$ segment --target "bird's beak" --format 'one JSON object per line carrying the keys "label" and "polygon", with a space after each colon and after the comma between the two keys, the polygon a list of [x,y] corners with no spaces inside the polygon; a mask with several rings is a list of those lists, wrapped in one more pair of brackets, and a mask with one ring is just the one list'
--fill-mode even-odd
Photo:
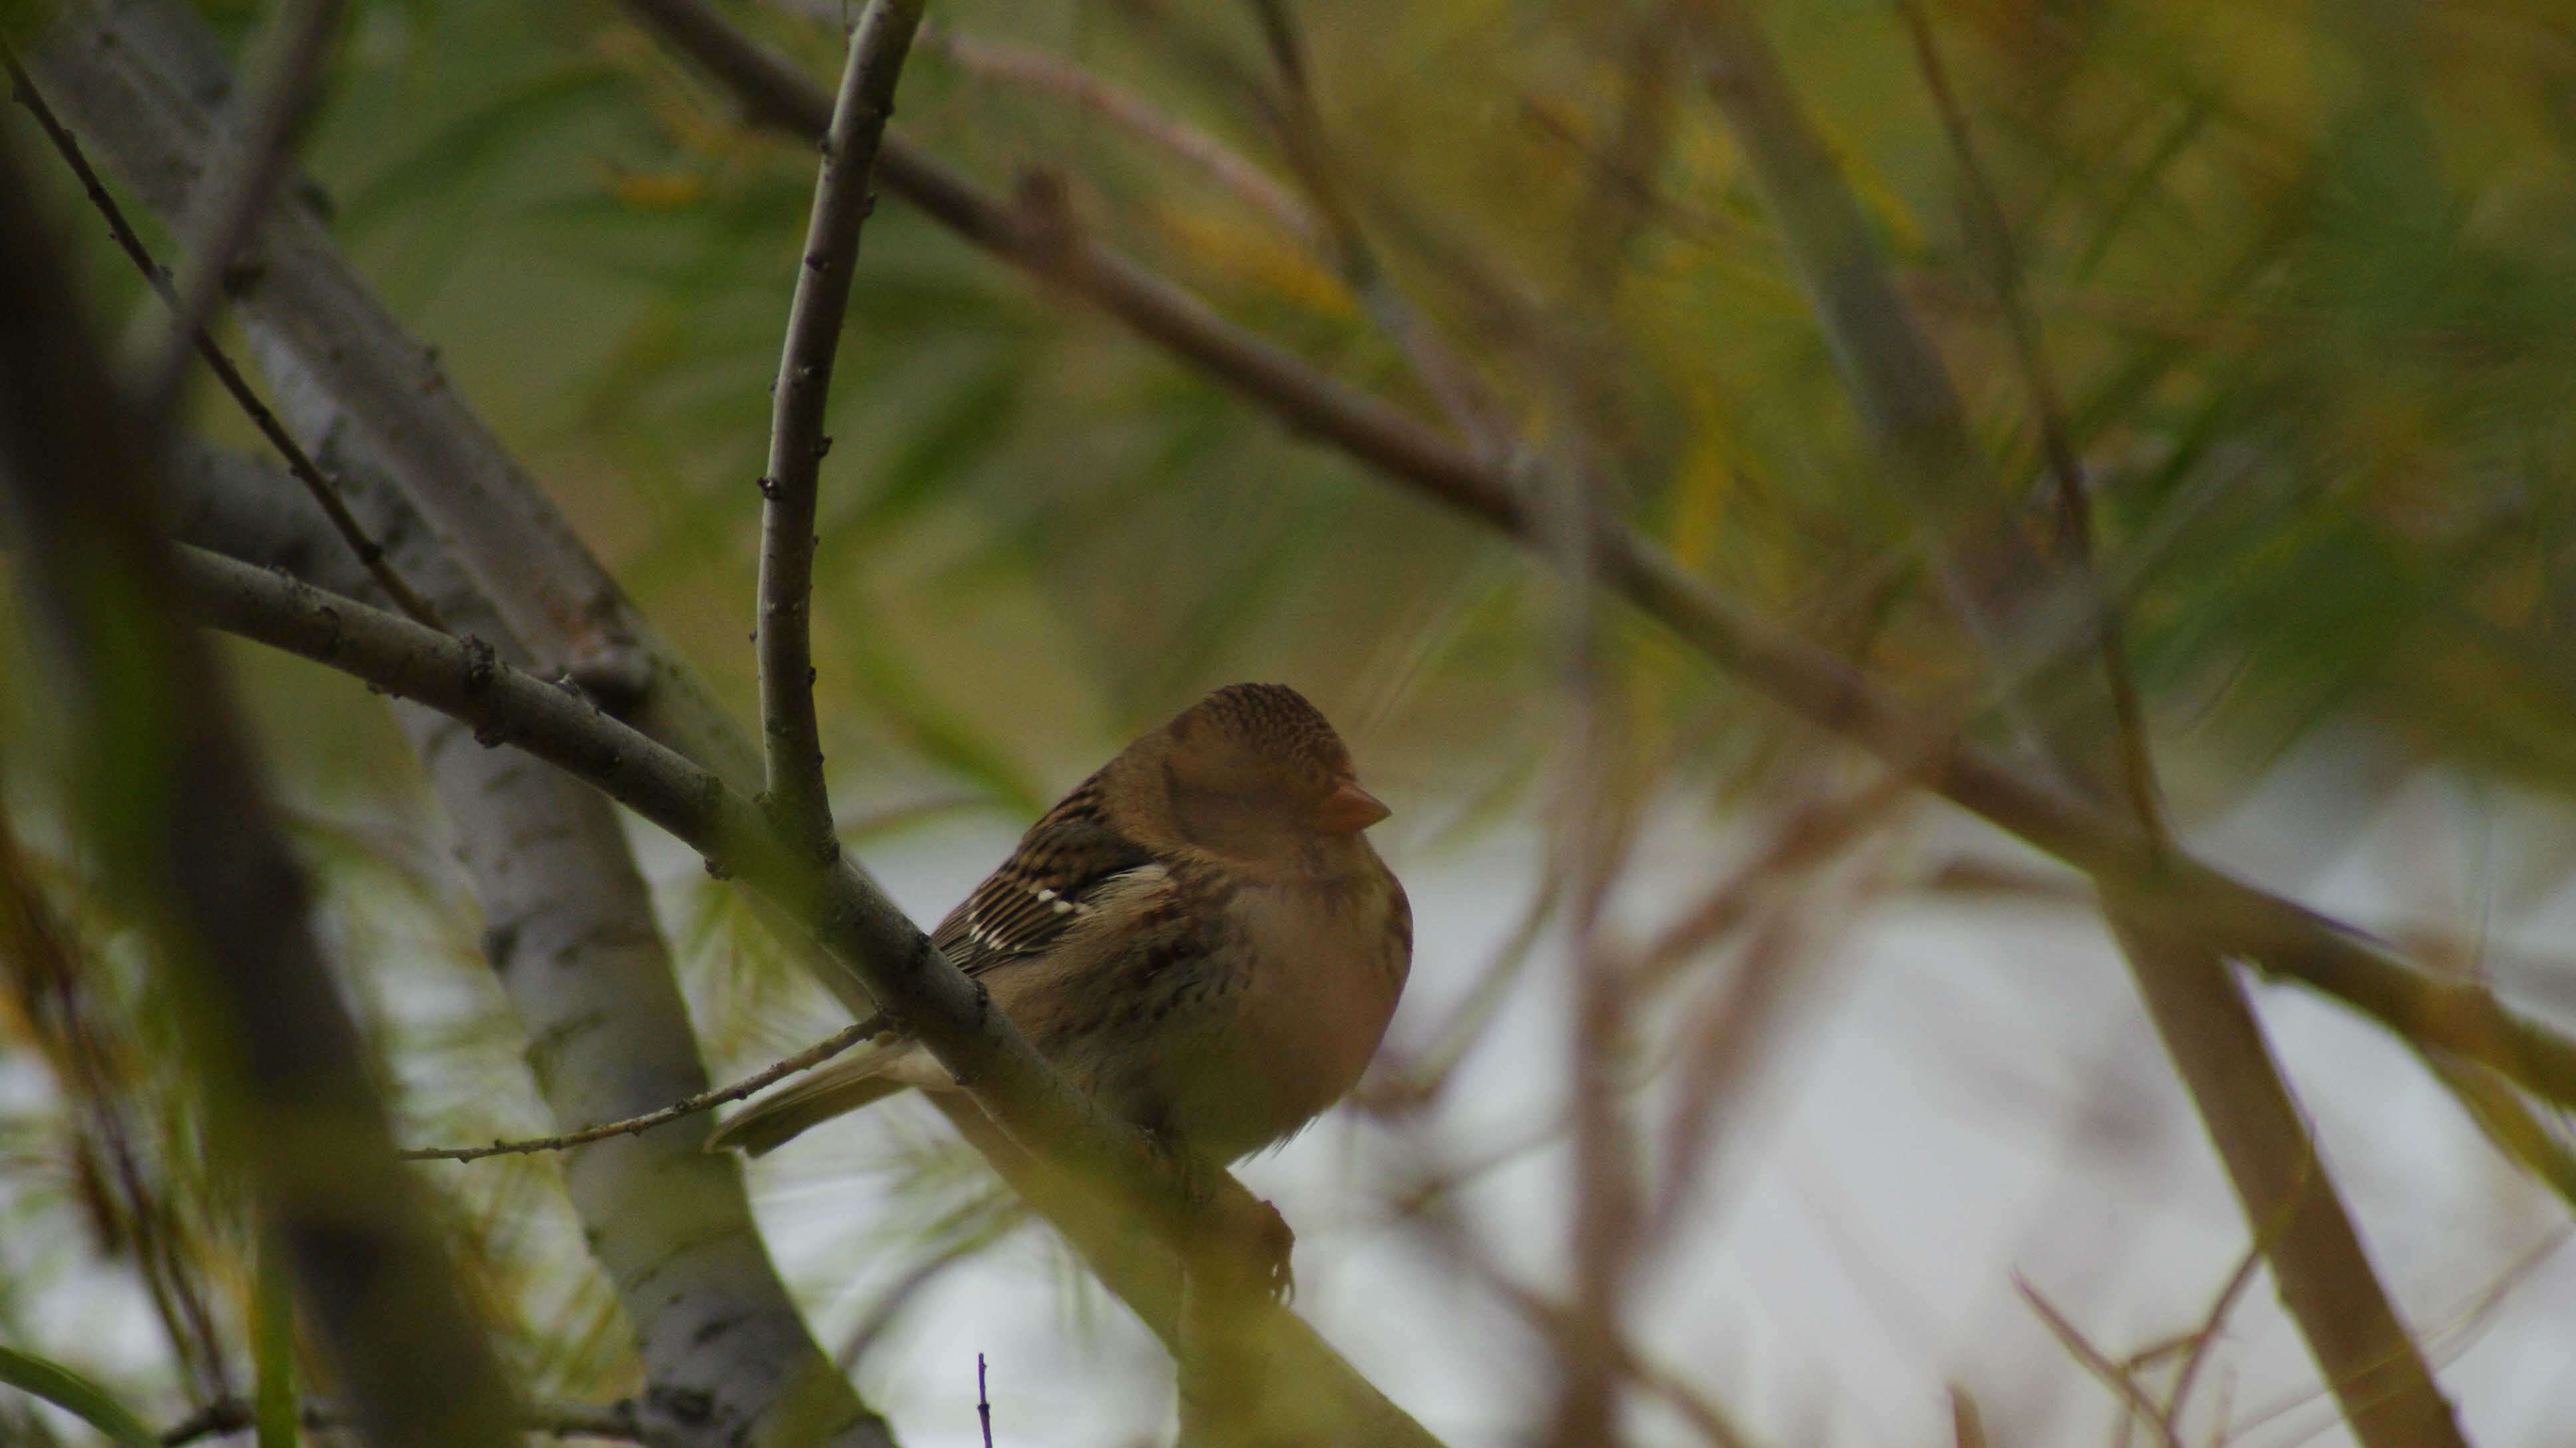
{"label": "bird's beak", "polygon": [[1352,781],[1346,780],[1323,800],[1316,817],[1317,828],[1324,833],[1338,835],[1356,834],[1388,817],[1391,812],[1388,807]]}

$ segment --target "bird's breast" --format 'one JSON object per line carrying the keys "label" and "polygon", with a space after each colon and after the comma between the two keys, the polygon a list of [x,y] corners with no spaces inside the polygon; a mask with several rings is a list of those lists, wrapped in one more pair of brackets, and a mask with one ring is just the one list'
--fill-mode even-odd
{"label": "bird's breast", "polygon": [[1381,870],[1360,881],[1251,886],[1238,891],[1227,907],[1226,927],[1240,945],[1239,974],[1226,995],[1224,1016],[1206,1076],[1189,1089],[1212,1150],[1237,1155],[1286,1137],[1348,1093],[1372,1058],[1393,1015],[1409,965],[1409,927],[1399,928],[1396,917],[1404,908],[1399,886]]}

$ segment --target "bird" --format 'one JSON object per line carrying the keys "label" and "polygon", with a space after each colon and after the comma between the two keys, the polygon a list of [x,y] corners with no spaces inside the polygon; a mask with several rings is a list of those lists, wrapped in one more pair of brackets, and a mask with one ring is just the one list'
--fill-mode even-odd
{"label": "bird", "polygon": [[[1410,971],[1413,925],[1406,892],[1364,835],[1391,810],[1360,785],[1347,747],[1318,709],[1284,684],[1229,684],[1132,742],[1031,825],[1012,853],[943,920],[931,938],[1068,1080],[1114,1116],[1226,1164],[1290,1138],[1351,1090],[1381,1043]],[[889,1025],[854,1053],[758,1100],[711,1132],[709,1149],[765,1154],[817,1124],[907,1089],[950,1093],[960,1088],[924,1046]]]}

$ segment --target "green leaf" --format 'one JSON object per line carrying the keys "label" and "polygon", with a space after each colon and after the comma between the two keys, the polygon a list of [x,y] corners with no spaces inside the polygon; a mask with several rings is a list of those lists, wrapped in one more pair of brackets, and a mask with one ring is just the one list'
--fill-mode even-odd
{"label": "green leaf", "polygon": [[0,1347],[0,1380],[77,1415],[126,1448],[158,1448],[159,1436],[99,1385],[78,1373],[50,1361]]}

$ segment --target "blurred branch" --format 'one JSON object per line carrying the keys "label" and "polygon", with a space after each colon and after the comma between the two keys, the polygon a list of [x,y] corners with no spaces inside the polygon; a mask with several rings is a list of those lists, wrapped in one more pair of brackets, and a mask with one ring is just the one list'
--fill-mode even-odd
{"label": "blurred branch", "polygon": [[2016,1272],[2013,1286],[2070,1356],[2114,1393],[2132,1419],[2145,1422],[2155,1433],[2162,1448],[2186,1448],[2172,1421],[2130,1374],[2091,1344],[2073,1324],[2046,1300],[2033,1283]]}
{"label": "blurred branch", "polygon": [[294,149],[312,112],[318,83],[345,8],[344,0],[286,0],[272,22],[258,88],[239,108],[235,125],[205,176],[185,222],[180,226],[182,269],[176,285],[170,336],[141,375],[137,413],[156,431],[173,417],[190,350],[214,319],[216,303],[235,264],[257,234],[292,166]]}
{"label": "blurred branch", "polygon": [[1989,266],[1989,284],[2030,399],[2048,471],[2056,485],[2064,554],[2094,621],[2130,809],[2142,829],[2159,838],[2168,837],[2141,705],[2131,672],[2119,611],[2095,566],[2092,515],[2087,481],[2067,424],[2063,402],[2048,365],[2039,326],[2028,305],[2024,274],[2008,220],[1979,158],[1968,124],[1942,63],[1923,0],[1895,0],[1958,168],[1971,243],[1980,245]]}
{"label": "blurred branch", "polygon": [[768,467],[759,487],[764,500],[755,639],[768,778],[764,801],[788,837],[826,861],[838,852],[823,771],[811,644],[812,579],[819,466],[832,441],[822,431],[839,338],[845,319],[863,224],[873,207],[869,176],[924,0],[871,0],[850,41],[843,77],[822,145],[822,158],[775,385]]}
{"label": "blurred branch", "polygon": [[1281,91],[1276,115],[1282,148],[1320,220],[1326,255],[1457,431],[1489,459],[1507,456],[1511,434],[1500,407],[1478,376],[1452,348],[1388,274],[1363,227],[1315,99],[1305,44],[1289,0],[1247,0],[1263,33]]}
{"label": "blurred branch", "polygon": [[979,79],[1012,83],[1061,97],[1116,124],[1195,167],[1225,191],[1266,216],[1302,244],[1319,243],[1322,229],[1312,210],[1247,159],[1213,135],[1159,109],[1138,94],[1056,56],[1026,47],[969,34],[949,25],[924,22],[917,42]]}
{"label": "blurred branch", "polygon": [[[524,1432],[562,1438],[649,1444],[660,1441],[639,1422],[632,1404],[623,1403],[597,1408],[572,1405],[533,1406],[520,1414],[519,1425]],[[256,1427],[256,1404],[236,1397],[216,1400],[165,1431],[159,1440],[168,1448],[249,1431]],[[340,1405],[306,1400],[295,1415],[301,1427],[316,1432],[347,1429],[356,1422],[352,1413]]]}
{"label": "blurred branch", "polygon": [[2211,1302],[2198,1328],[2189,1336],[2187,1354],[2178,1370],[2162,1407],[2163,1420],[2179,1430],[2192,1388],[2211,1355],[2224,1325],[2265,1259],[2267,1244],[2261,1235],[2251,1238],[2238,1262]]}
{"label": "blurred branch", "polygon": [[[594,695],[743,781],[758,776],[760,753],[656,637],[540,489],[448,382],[432,350],[408,335],[347,264],[307,207],[291,203],[271,209],[253,267],[242,271],[236,299],[254,338],[284,347],[302,359],[449,544],[481,590],[541,661],[569,669]],[[220,127],[205,98],[225,96],[233,85],[221,52],[196,14],[167,0],[123,0],[115,5],[68,3],[27,63],[55,102],[124,183],[165,220],[184,215],[213,156]]]}
{"label": "blurred branch", "polygon": [[[240,1168],[264,1232],[285,1249],[310,1323],[372,1444],[451,1448],[506,1439],[512,1399],[411,1182],[393,1155],[363,1049],[310,930],[305,887],[239,732],[215,661],[198,633],[181,622],[156,493],[160,448],[141,428],[74,304],[79,291],[24,205],[0,222],[0,448],[17,527],[19,578],[61,684],[101,862],[154,938],[209,1108],[211,1151]],[[0,195],[35,194],[0,150]]]}
{"label": "blurred branch", "polygon": [[[632,1115],[705,1089],[707,1077],[645,884],[614,806],[589,786],[512,751],[476,747],[467,728],[432,711],[398,702],[392,707],[442,806],[484,922],[483,951],[524,1032],[526,1061],[553,1119],[564,1127]],[[636,1411],[667,1448],[715,1448],[744,1440],[884,1448],[885,1428],[813,1339],[760,1239],[738,1166],[705,1152],[702,1123],[576,1149],[559,1173],[588,1247],[623,1306],[643,1373]],[[176,511],[181,537],[353,592],[369,581],[259,460],[201,445],[181,450]],[[284,407],[304,420],[374,534],[461,627],[489,640],[504,659],[527,653],[456,564],[290,357],[267,356]]]}
{"label": "blurred branch", "polygon": [[[358,525],[333,485],[261,398],[202,324],[191,333],[194,348],[235,403],[323,511],[330,524],[386,595],[409,617],[429,628],[443,627],[431,606],[414,592],[384,557],[384,550]],[[158,296],[175,311],[183,305],[166,272],[156,263],[71,134],[45,102],[13,53],[0,50],[0,57],[13,83],[15,100],[24,105],[109,226],[112,236]]]}
{"label": "blurred branch", "polygon": [[[846,855],[827,866],[778,837],[762,809],[703,768],[605,714],[584,698],[498,662],[488,644],[432,633],[389,613],[211,554],[185,549],[176,573],[208,623],[363,678],[382,690],[453,714],[489,743],[508,742],[583,779],[706,856],[711,871],[740,877],[797,918],[812,922],[818,939],[950,1070],[1013,1143],[1043,1143],[1046,1165],[1112,1203],[1125,1221],[1147,1223],[1199,1292],[1213,1292],[1241,1330],[1266,1343],[1306,1332],[1261,1287],[1283,1255],[1284,1223],[1220,1168],[1180,1161],[1066,1086],[1014,1026],[904,917],[879,912],[876,895]],[[1326,1414],[1373,1403],[1372,1415],[1411,1424],[1335,1358],[1297,1360],[1323,1378],[1288,1377]]]}
{"label": "blurred branch", "polygon": [[[1961,624],[1992,662],[2004,660],[2028,611],[2054,597],[2097,592],[2082,545],[2065,564],[2041,551],[1998,497],[1942,360],[1890,288],[1869,226],[1753,17],[1739,0],[1698,0],[1696,19],[1713,95],[1754,177],[1894,490],[1919,512],[1933,562]],[[2251,1225],[2287,1216],[2267,1252],[2282,1298],[2358,1439],[2371,1448],[2462,1443],[2454,1414],[2373,1269],[2348,1210],[2324,1168],[2241,983],[2206,936],[2171,927],[2165,910],[2113,883],[2104,893],[2105,915],[2170,1059],[2184,1083]],[[2153,857],[2169,851],[2136,716],[2118,712],[2124,677],[2105,690],[2073,688],[2076,710],[2045,710],[2035,690],[2012,691],[2049,766],[2093,806],[2113,811]],[[2121,671],[2117,630],[2095,609],[2103,668]],[[2068,459],[2069,532],[2082,523],[2081,482]]]}
{"label": "blurred branch", "polygon": [[883,1030],[880,1020],[853,1024],[814,1045],[723,1088],[697,1094],[650,1112],[545,1138],[493,1142],[477,1147],[404,1149],[400,1154],[404,1159],[470,1161],[503,1154],[525,1154],[561,1150],[622,1135],[634,1135],[748,1096],[781,1079],[817,1066]]}

